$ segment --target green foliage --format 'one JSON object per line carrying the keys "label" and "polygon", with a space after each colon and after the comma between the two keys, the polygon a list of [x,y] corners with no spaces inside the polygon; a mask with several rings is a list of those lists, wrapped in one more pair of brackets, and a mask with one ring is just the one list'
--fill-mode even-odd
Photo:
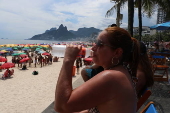
{"label": "green foliage", "polygon": [[[141,41],[146,42],[153,42],[157,40],[157,41],[164,40],[166,42],[170,41],[170,32],[168,31],[163,31],[159,32],[155,33],[157,34],[152,35],[148,35],[142,36]],[[134,38],[139,39],[139,35],[135,35]]]}

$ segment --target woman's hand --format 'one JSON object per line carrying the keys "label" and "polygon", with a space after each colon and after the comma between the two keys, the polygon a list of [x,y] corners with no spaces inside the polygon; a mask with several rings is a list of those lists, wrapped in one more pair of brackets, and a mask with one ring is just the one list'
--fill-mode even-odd
{"label": "woman's hand", "polygon": [[82,46],[80,45],[75,45],[69,44],[71,45],[66,45],[66,49],[64,59],[64,61],[75,61],[78,55],[82,48]]}

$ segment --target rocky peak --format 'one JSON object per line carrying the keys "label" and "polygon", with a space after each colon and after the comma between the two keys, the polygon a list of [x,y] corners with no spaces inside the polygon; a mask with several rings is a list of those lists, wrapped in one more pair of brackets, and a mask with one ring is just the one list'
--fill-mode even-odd
{"label": "rocky peak", "polygon": [[63,24],[61,24],[58,29],[58,30],[67,31],[67,27],[65,26],[64,28]]}

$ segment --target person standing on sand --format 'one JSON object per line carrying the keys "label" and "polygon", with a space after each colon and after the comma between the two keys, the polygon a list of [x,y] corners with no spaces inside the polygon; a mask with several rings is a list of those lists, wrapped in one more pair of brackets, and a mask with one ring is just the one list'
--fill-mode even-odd
{"label": "person standing on sand", "polygon": [[36,68],[37,61],[38,59],[37,58],[37,54],[34,59],[34,64]]}
{"label": "person standing on sand", "polygon": [[80,63],[80,58],[79,56],[76,60],[76,67],[77,73],[79,76],[80,71],[79,73]]}

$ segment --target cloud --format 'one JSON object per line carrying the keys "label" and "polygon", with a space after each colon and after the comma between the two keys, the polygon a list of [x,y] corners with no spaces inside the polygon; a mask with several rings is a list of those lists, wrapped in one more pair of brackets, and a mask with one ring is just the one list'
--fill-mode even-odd
{"label": "cloud", "polygon": [[[0,38],[17,38],[21,39],[30,38],[35,35],[43,33],[46,30],[51,28],[54,27],[58,28],[60,24],[62,24],[67,27],[68,30],[77,30],[78,28],[87,27],[94,27],[99,29],[103,29],[107,27],[109,25],[116,22],[116,14],[107,18],[105,16],[107,10],[111,8],[114,4],[112,2],[111,4],[109,0],[66,0],[68,1],[60,0],[1,0],[0,3],[0,12],[1,16],[0,23],[0,34],[1,32]],[[127,16],[127,7],[123,7],[125,8],[122,11],[123,15],[124,13],[124,18],[121,26],[125,27],[126,26],[128,21]],[[153,24],[153,20],[149,23]],[[135,23],[136,25],[136,21],[135,19]],[[148,23],[149,21],[145,22]]]}

